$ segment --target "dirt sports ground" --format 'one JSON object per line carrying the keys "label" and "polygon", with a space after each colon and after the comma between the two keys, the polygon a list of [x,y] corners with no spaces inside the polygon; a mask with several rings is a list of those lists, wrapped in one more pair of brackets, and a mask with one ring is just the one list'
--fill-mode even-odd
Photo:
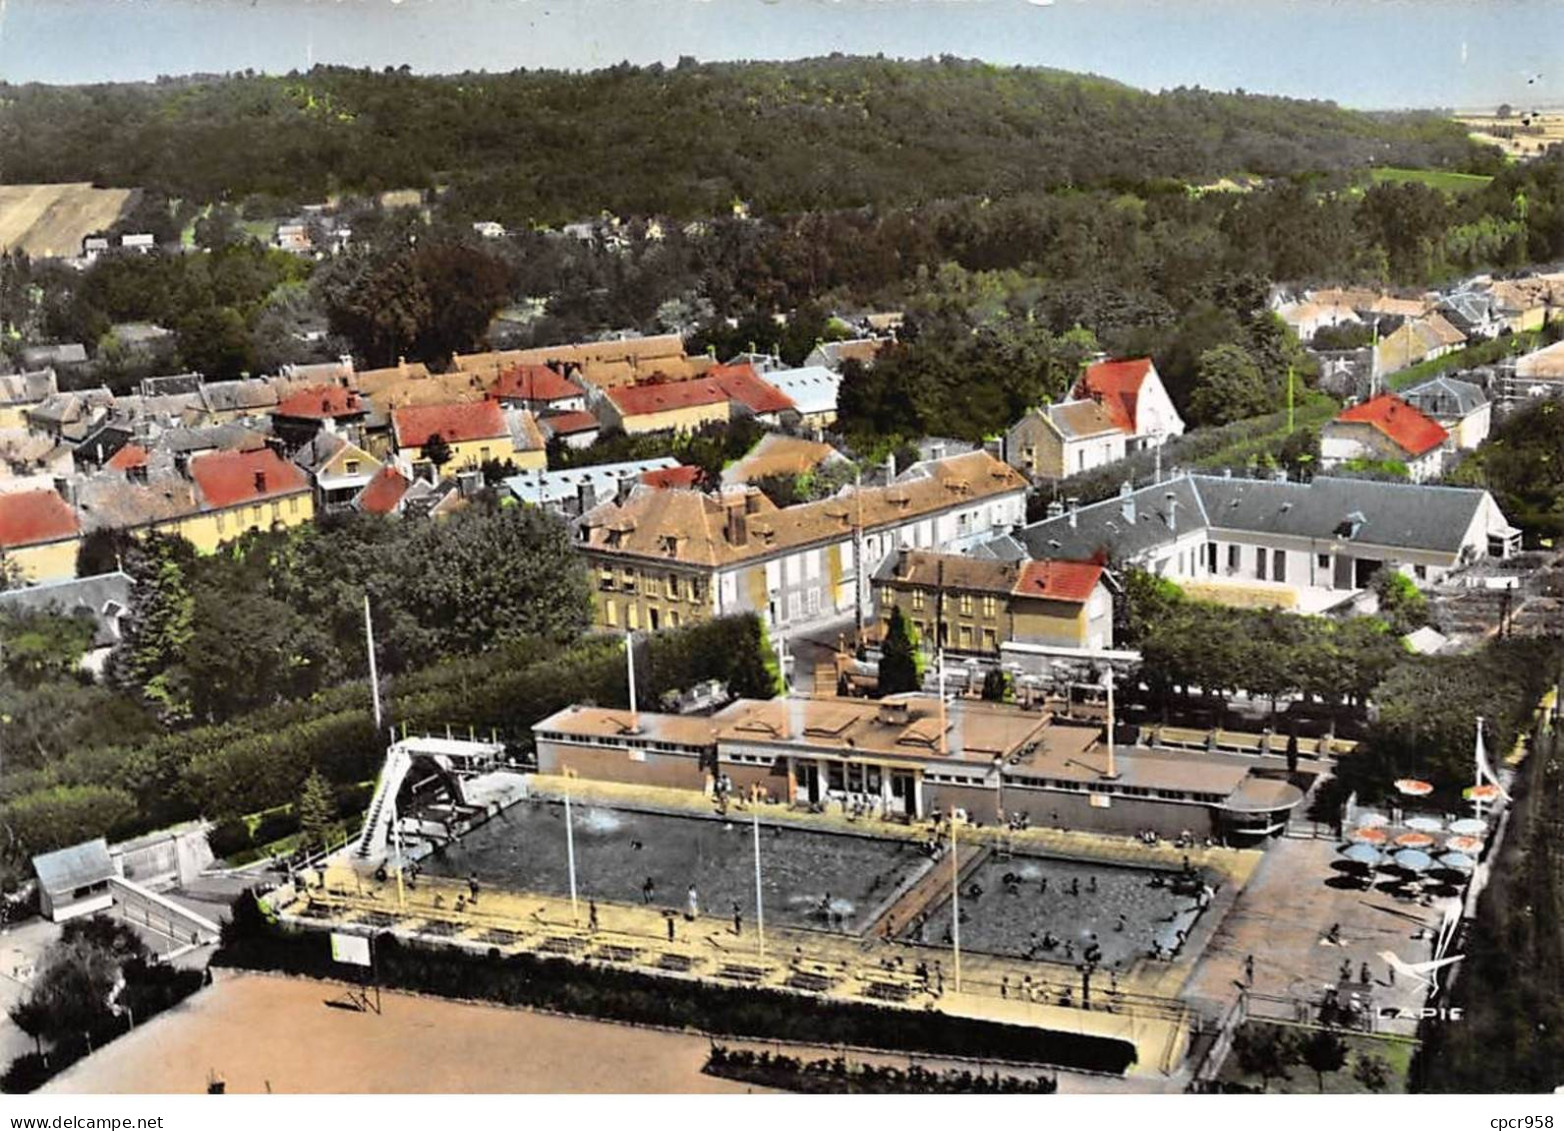
{"label": "dirt sports ground", "polygon": [[342,1000],[347,988],[336,983],[218,971],[217,983],[72,1067],[45,1087],[45,1093],[196,1093],[206,1091],[209,1076],[220,1077],[232,1093],[447,1092],[476,1093],[523,1092],[744,1092],[753,1088],[700,1073],[710,1046],[705,1037],[389,992],[380,995],[382,1013],[358,1012],[329,1005]]}
{"label": "dirt sports ground", "polygon": [[0,250],[20,250],[32,257],[71,257],[81,254],[82,240],[91,233],[108,228],[118,220],[130,203],[135,189],[95,189],[89,182],[34,185],[0,185]]}

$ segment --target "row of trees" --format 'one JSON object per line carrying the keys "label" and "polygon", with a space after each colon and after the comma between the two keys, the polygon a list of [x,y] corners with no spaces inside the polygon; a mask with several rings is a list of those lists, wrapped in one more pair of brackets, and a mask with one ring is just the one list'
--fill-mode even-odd
{"label": "row of trees", "polygon": [[[367,682],[359,680],[208,725],[191,726],[139,740],[67,749],[35,769],[8,767],[0,783],[0,826],[12,830],[0,853],[6,876],[22,875],[31,855],[100,835],[127,835],[201,815],[222,821],[297,803],[313,770],[333,785],[340,814],[347,788],[372,778],[383,757],[387,737],[373,726]],[[521,753],[531,747],[530,726],[570,703],[628,704],[627,673],[620,639],[592,635],[565,645],[542,637],[508,637],[479,653],[436,660],[391,679],[383,700],[388,723],[418,731],[494,734]],[[724,681],[735,695],[764,698],[778,692],[775,655],[757,618],[743,615],[658,633],[638,644],[637,687],[645,702],[709,678]],[[275,829],[284,836],[327,808],[317,785],[317,799],[294,810],[298,824]]]}

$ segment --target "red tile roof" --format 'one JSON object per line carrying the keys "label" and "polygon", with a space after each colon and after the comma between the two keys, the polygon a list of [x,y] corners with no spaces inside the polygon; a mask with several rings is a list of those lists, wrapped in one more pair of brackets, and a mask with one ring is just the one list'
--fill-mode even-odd
{"label": "red tile roof", "polygon": [[1152,362],[1148,357],[1128,360],[1102,362],[1089,366],[1075,388],[1073,395],[1078,399],[1092,398],[1099,401],[1122,430],[1133,434],[1135,430],[1136,405],[1141,385],[1151,370]]}
{"label": "red tile roof", "polygon": [[728,393],[714,380],[705,377],[682,381],[617,387],[606,390],[605,394],[622,416],[641,416],[705,405],[719,404],[730,400]]}
{"label": "red tile roof", "polygon": [[132,468],[145,466],[148,462],[149,454],[145,448],[135,444],[127,444],[122,447],[107,461],[105,466],[112,470],[126,471]]}
{"label": "red tile roof", "polygon": [[1044,598],[1079,603],[1088,600],[1102,576],[1103,566],[1090,562],[1055,560],[1027,561],[1013,591],[1016,596]]}
{"label": "red tile roof", "polygon": [[623,416],[639,416],[705,405],[735,402],[757,415],[781,412],[795,407],[792,400],[758,376],[751,365],[744,363],[730,366],[714,366],[703,376],[683,381],[646,384],[609,389],[605,393]]}
{"label": "red tile roof", "polygon": [[325,385],[306,388],[293,393],[282,400],[274,411],[275,415],[304,419],[324,419],[365,414],[370,406],[356,391],[338,386]]}
{"label": "red tile roof", "polygon": [[449,443],[501,438],[510,435],[502,408],[497,401],[487,400],[469,403],[402,407],[393,410],[392,417],[396,443],[399,448],[418,448],[425,444],[431,436],[437,433]]}
{"label": "red tile roof", "polygon": [[9,549],[59,541],[80,535],[80,526],[75,513],[55,491],[45,490],[0,494],[0,546]]}
{"label": "red tile roof", "polygon": [[1372,426],[1414,458],[1443,445],[1450,435],[1441,425],[1407,402],[1396,396],[1386,393],[1344,410],[1334,419],[1343,423],[1365,423]]}
{"label": "red tile roof", "polygon": [[640,476],[640,482],[658,489],[689,489],[695,487],[701,475],[701,468],[694,466],[676,466],[678,467],[656,469],[645,472]]}
{"label": "red tile roof", "polygon": [[552,434],[571,434],[591,431],[600,428],[600,423],[595,416],[585,411],[575,410],[548,414],[538,418],[538,423],[549,430]]}
{"label": "red tile roof", "polygon": [[762,379],[748,362],[735,365],[718,365],[707,371],[706,378],[717,382],[731,399],[745,405],[757,416],[791,410],[795,407],[794,402],[782,392]]}
{"label": "red tile roof", "polygon": [[582,396],[584,390],[546,365],[529,364],[515,366],[502,371],[491,393],[495,399],[546,402]]}
{"label": "red tile roof", "polygon": [[249,451],[222,451],[205,453],[190,460],[190,474],[207,506],[216,510],[266,498],[309,490],[309,480],[305,472],[267,448]]}
{"label": "red tile roof", "polygon": [[383,468],[357,495],[356,504],[362,512],[381,515],[393,513],[411,484],[393,466]]}

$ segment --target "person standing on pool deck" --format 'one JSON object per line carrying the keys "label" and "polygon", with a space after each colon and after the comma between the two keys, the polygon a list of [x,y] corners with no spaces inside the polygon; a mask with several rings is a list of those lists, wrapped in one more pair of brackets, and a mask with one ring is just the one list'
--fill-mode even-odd
{"label": "person standing on pool deck", "polygon": [[597,906],[594,900],[589,900],[589,931],[596,933],[599,928],[599,919]]}
{"label": "person standing on pool deck", "polygon": [[695,921],[699,915],[699,902],[697,890],[694,884],[689,885],[687,897],[686,918],[690,921]]}
{"label": "person standing on pool deck", "polygon": [[736,900],[733,904],[733,931],[736,936],[741,935],[742,931],[742,913],[740,905]]}
{"label": "person standing on pool deck", "polygon": [[1253,954],[1249,954],[1245,960],[1244,965],[1246,984],[1253,986],[1254,980],[1255,960]]}
{"label": "person standing on pool deck", "polygon": [[1095,874],[1089,875],[1088,884],[1088,892],[1091,894],[1096,894],[1098,888]]}
{"label": "person standing on pool deck", "polygon": [[670,944],[675,940],[675,916],[673,912],[665,912],[665,917],[667,928],[667,937]]}
{"label": "person standing on pool deck", "polygon": [[643,904],[650,904],[655,892],[655,884],[652,877],[648,875],[642,887]]}

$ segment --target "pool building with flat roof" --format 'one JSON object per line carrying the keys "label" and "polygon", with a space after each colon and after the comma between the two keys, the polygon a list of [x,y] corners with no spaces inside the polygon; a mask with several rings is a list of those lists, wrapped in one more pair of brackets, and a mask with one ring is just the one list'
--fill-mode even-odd
{"label": "pool building with flat roof", "polygon": [[587,706],[566,707],[533,727],[539,773],[710,792],[725,777],[736,793],[796,805],[844,804],[892,819],[915,819],[959,809],[987,825],[1023,815],[1034,825],[1131,835],[1150,829],[1170,838],[1186,831],[1226,842],[1276,834],[1305,794],[1282,773],[1252,759],[1223,754],[1108,745],[1105,728],[1011,705],[965,700],[942,706],[937,698],[914,695],[879,701],[832,699],[738,700],[707,718]]}

